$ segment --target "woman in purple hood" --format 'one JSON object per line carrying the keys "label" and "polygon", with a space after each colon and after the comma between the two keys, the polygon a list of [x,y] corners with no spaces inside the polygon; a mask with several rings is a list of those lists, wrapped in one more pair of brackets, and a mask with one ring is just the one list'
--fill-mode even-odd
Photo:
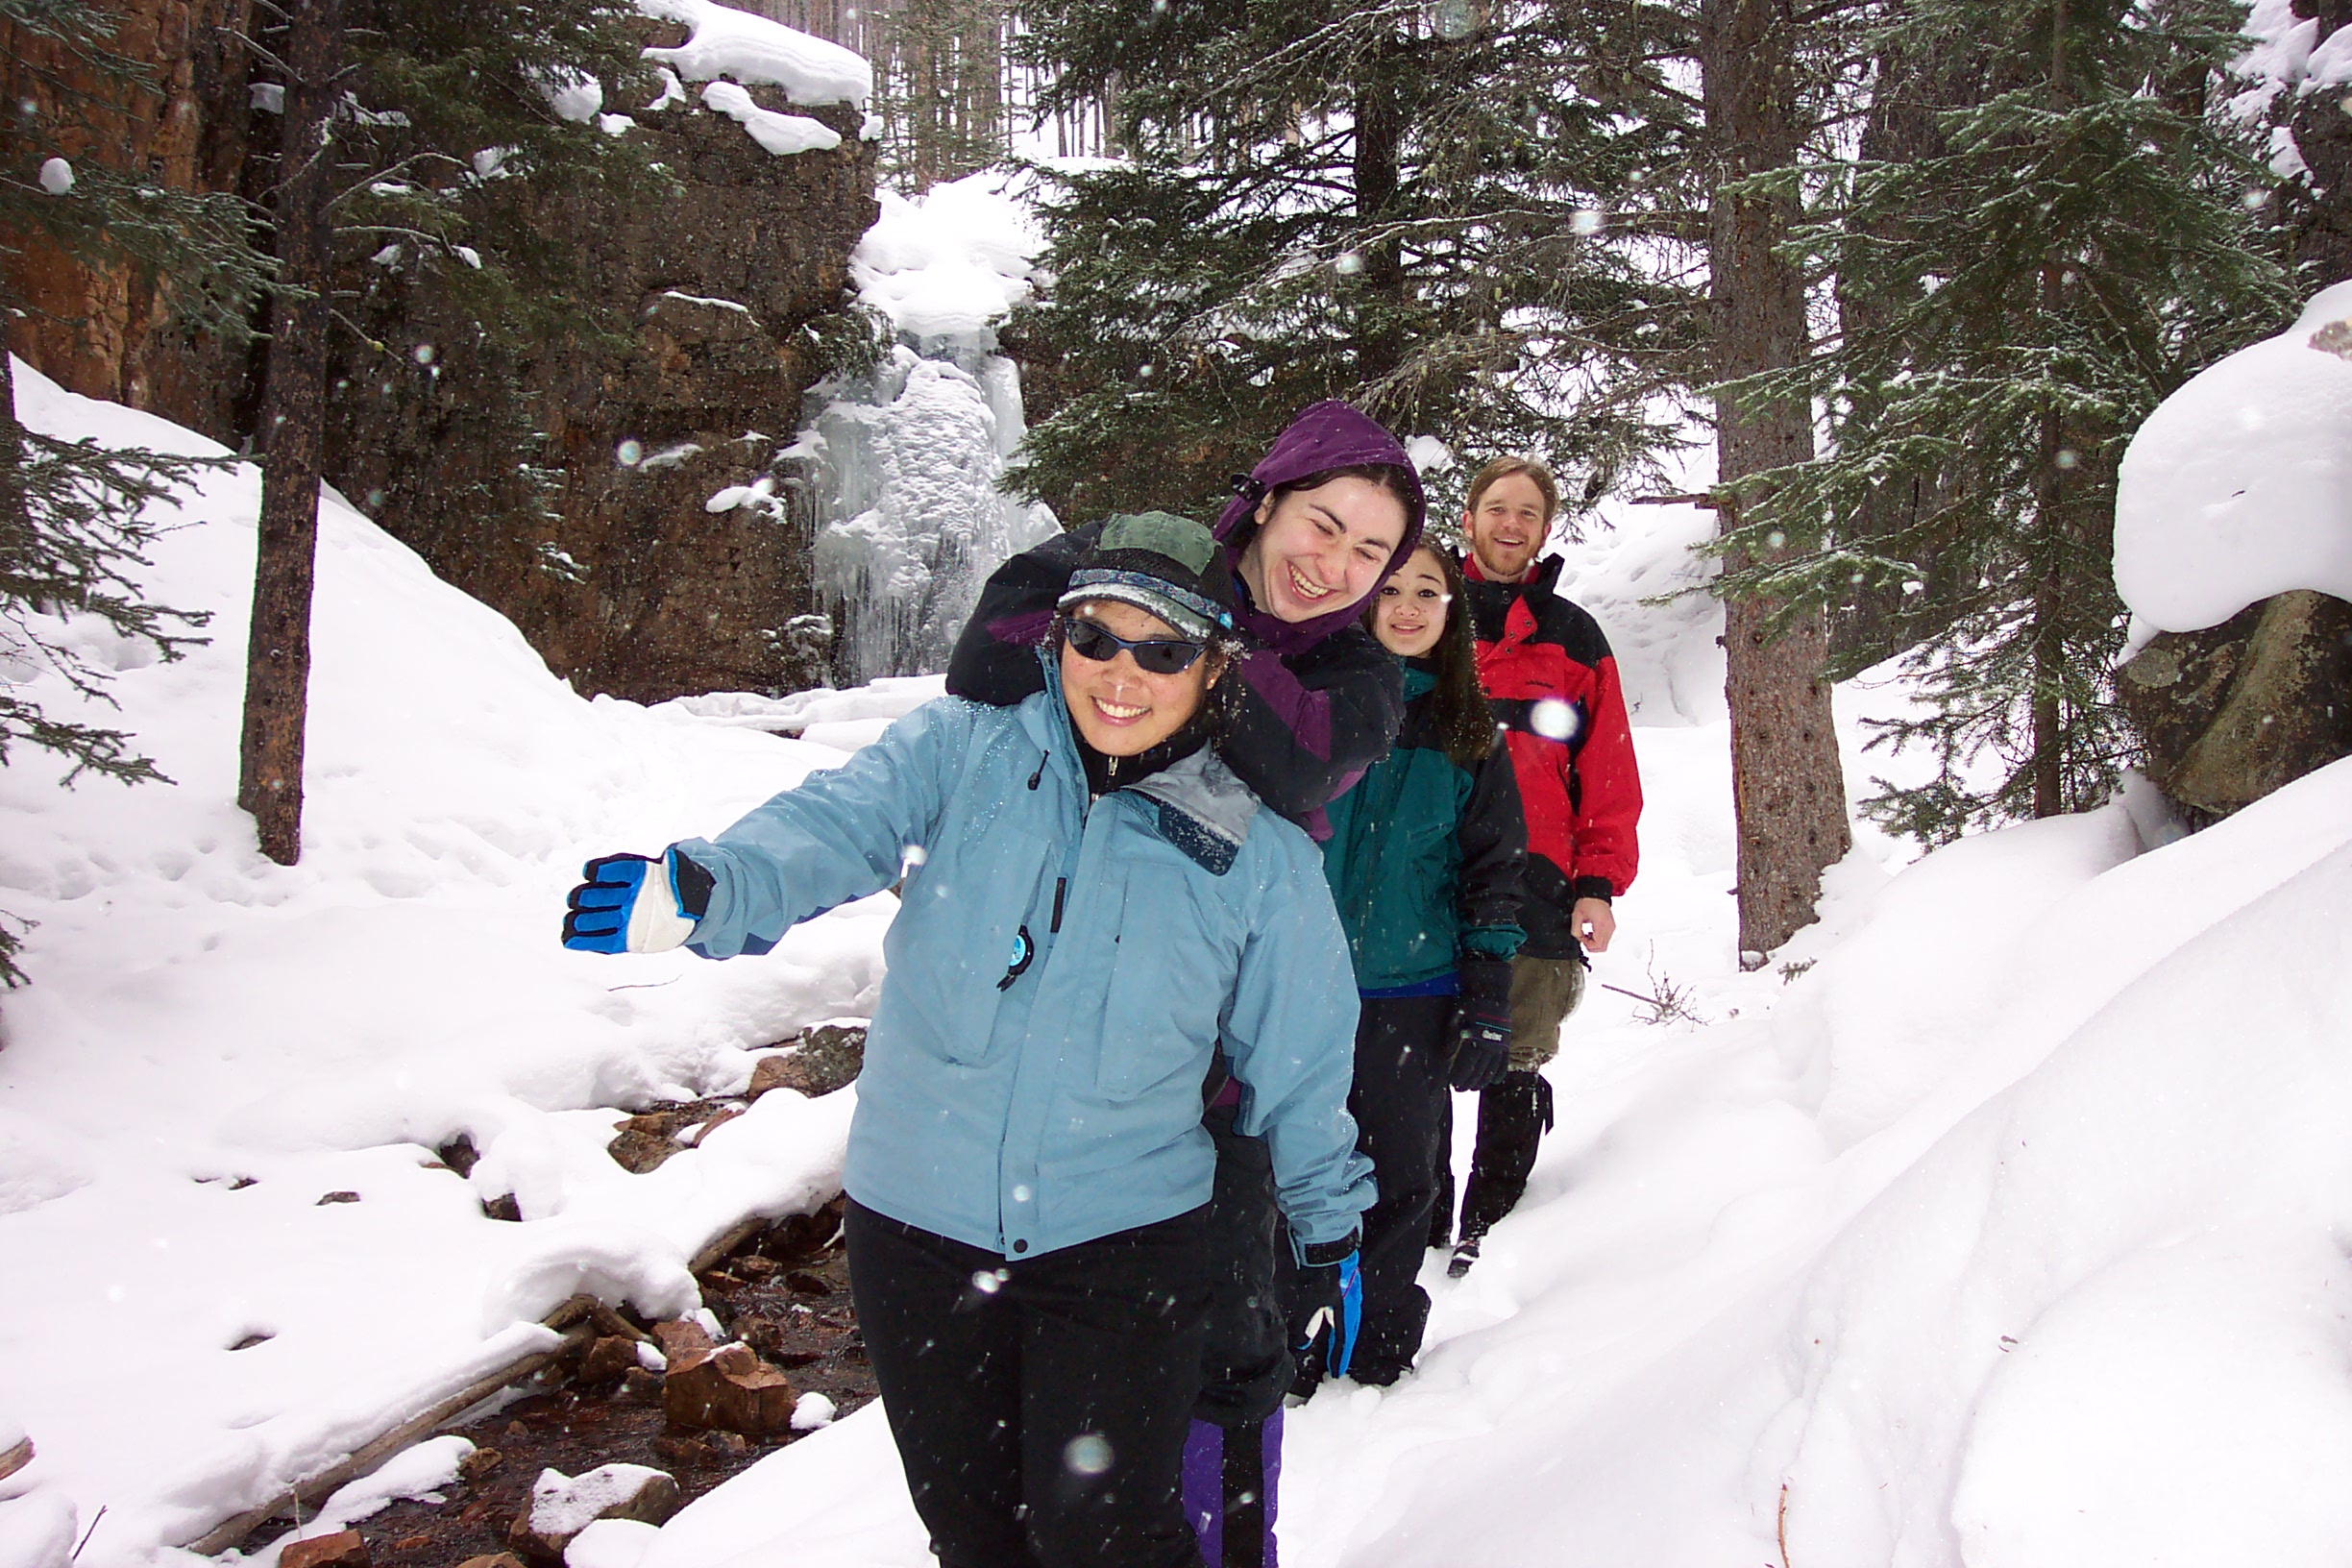
{"label": "woman in purple hood", "polygon": [[[1213,531],[1235,556],[1239,625],[1251,643],[1223,715],[1222,756],[1264,803],[1323,838],[1322,806],[1390,747],[1405,704],[1398,666],[1360,626],[1361,610],[1383,581],[1421,537],[1427,502],[1405,450],[1384,428],[1343,402],[1325,401],[1301,411],[1227,502]],[[1073,572],[1091,548],[1099,524],[1067,532],[1009,561],[991,577],[950,658],[947,692],[997,706],[1016,702],[1042,686],[1034,651]]]}
{"label": "woman in purple hood", "polygon": [[[1362,626],[1363,610],[1392,571],[1410,556],[1422,535],[1427,502],[1410,458],[1387,429],[1347,404],[1326,400],[1301,411],[1226,503],[1213,531],[1235,557],[1237,620],[1251,648],[1233,667],[1241,678],[1222,681],[1220,757],[1267,805],[1321,839],[1329,836],[1323,807],[1391,748],[1405,711],[1402,667]],[[1280,1306],[1277,1223],[1269,1155],[1263,1141],[1234,1131],[1241,1086],[1218,1073],[1205,1087],[1205,1122],[1219,1149],[1210,1225],[1214,1264],[1210,1336],[1185,1464],[1185,1502],[1210,1563],[1272,1565],[1283,1397],[1293,1382],[1293,1332]],[[1068,531],[1009,561],[990,578],[950,659],[949,694],[1002,706],[1041,689],[1043,675],[1035,651],[1101,524]],[[1313,1302],[1353,1286],[1355,1252],[1340,1260],[1292,1255],[1317,1281],[1292,1293]],[[1322,1363],[1344,1371],[1344,1353],[1324,1345]]]}

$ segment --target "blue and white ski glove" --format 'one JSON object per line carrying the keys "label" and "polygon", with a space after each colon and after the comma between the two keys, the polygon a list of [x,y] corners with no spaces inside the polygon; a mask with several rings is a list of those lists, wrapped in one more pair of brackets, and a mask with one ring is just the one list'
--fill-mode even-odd
{"label": "blue and white ski glove", "polygon": [[689,940],[706,908],[715,882],[708,870],[671,848],[655,859],[627,853],[591,859],[583,868],[584,881],[571,891],[562,929],[562,945],[576,950],[605,953],[649,953],[672,949]]}
{"label": "blue and white ski glove", "polygon": [[1305,1318],[1297,1349],[1303,1357],[1320,1351],[1319,1360],[1326,1373],[1335,1378],[1346,1376],[1360,1325],[1362,1295],[1359,1253],[1351,1243],[1344,1255],[1332,1262],[1315,1262],[1320,1249],[1309,1249],[1309,1261],[1301,1264],[1299,1275],[1301,1301],[1314,1304]]}

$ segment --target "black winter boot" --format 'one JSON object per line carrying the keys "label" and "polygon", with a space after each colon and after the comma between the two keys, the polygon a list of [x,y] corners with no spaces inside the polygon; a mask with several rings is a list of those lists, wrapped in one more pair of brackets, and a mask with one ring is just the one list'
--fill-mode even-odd
{"label": "black winter boot", "polygon": [[1522,1197],[1544,1133],[1554,1124],[1551,1084],[1534,1071],[1510,1071],[1481,1094],[1477,1145],[1463,1195],[1460,1235],[1465,1243],[1483,1237]]}

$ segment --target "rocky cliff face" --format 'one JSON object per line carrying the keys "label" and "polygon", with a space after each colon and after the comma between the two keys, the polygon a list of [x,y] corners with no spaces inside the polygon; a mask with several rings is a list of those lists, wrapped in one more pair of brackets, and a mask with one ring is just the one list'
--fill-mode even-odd
{"label": "rocky cliff face", "polygon": [[[2315,282],[2331,282],[2352,278],[2352,114],[2343,108],[2344,93],[2340,88],[2306,93],[2296,105],[2290,123],[2295,148],[2309,171],[2310,201],[2296,215],[2292,239],[2295,259]],[[2352,0],[2290,0],[2293,17],[2316,23],[2314,48],[2352,22]]]}
{"label": "rocky cliff face", "polygon": [[[337,344],[329,479],[453,582],[503,612],[576,688],[649,700],[708,690],[791,691],[821,681],[831,634],[809,581],[809,539],[779,499],[804,392],[822,373],[823,330],[844,323],[849,253],[875,218],[875,159],[857,108],[789,106],[778,87],[750,86],[753,106],[820,120],[841,135],[837,147],[773,155],[734,119],[703,107],[693,86],[653,110],[625,106],[666,184],[654,197],[551,199],[481,216],[528,231],[517,239],[572,252],[594,298],[624,330],[551,331],[519,355],[484,347],[447,280],[381,251],[346,268],[350,314],[381,348],[346,333]],[[236,447],[247,443],[257,392],[245,359],[169,330],[157,280],[96,274],[36,249],[10,264],[10,282],[37,310],[10,334],[16,352],[73,390],[154,410]],[[277,122],[250,109],[245,59],[228,37],[247,24],[250,0],[122,0],[121,51],[158,62],[166,92],[122,107],[120,143],[160,182],[199,189],[251,189],[245,146],[275,143]],[[683,26],[648,22],[649,44],[678,44]],[[0,37],[12,76],[25,40]]]}
{"label": "rocky cliff face", "polygon": [[539,208],[531,221],[543,238],[576,252],[600,302],[630,328],[620,342],[568,337],[513,361],[476,349],[459,305],[433,282],[404,278],[398,258],[355,267],[365,325],[385,350],[348,354],[329,453],[337,485],[451,581],[504,612],[576,688],[648,700],[711,690],[785,692],[821,683],[830,642],[809,576],[809,540],[779,502],[779,454],[802,424],[802,395],[822,372],[816,323],[837,317],[846,304],[846,257],[875,215],[873,146],[857,138],[861,114],[846,106],[795,110],[843,133],[840,148],[772,156],[727,117],[684,103],[634,116],[671,187],[654,201],[617,206],[594,199]]}
{"label": "rocky cliff face", "polygon": [[[111,47],[123,57],[154,63],[156,92],[125,95],[106,82],[75,69],[57,44],[0,22],[0,98],[23,125],[56,126],[86,116],[93,138],[108,144],[103,156],[80,135],[43,152],[78,160],[96,155],[120,167],[141,169],[161,185],[184,190],[227,190],[238,187],[249,120],[244,56],[232,37],[249,29],[251,0],[119,0],[106,8],[117,25]],[[7,324],[12,351],[73,391],[151,410],[234,445],[233,409],[243,375],[242,356],[171,330],[164,282],[129,266],[90,269],[31,235],[12,236],[17,255],[0,257],[25,315]],[[74,81],[84,101],[65,113],[38,63]]]}

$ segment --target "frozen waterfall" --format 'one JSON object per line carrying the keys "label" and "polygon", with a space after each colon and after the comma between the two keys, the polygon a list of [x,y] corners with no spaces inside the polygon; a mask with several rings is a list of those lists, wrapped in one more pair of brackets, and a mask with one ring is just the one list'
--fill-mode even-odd
{"label": "frozen waterfall", "polygon": [[1026,293],[1034,239],[1024,207],[1005,192],[1002,175],[984,175],[936,187],[919,202],[882,192],[883,215],[852,258],[863,302],[891,317],[897,339],[888,357],[870,375],[818,388],[823,403],[795,447],[803,463],[817,582],[834,620],[833,675],[840,685],[942,670],[987,576],[1006,559],[1058,530],[1050,510],[999,494],[994,480],[1025,431],[1017,367],[997,354],[993,324]]}

